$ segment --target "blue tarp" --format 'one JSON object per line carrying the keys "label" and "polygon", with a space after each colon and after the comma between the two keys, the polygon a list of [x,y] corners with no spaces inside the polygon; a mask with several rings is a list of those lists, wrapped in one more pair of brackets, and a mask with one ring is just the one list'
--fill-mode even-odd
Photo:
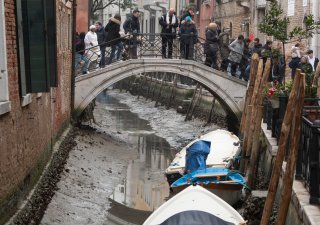
{"label": "blue tarp", "polygon": [[186,157],[186,165],[185,170],[187,173],[188,169],[191,173],[197,170],[202,170],[206,169],[206,161],[207,157],[210,152],[210,150],[211,142],[202,140],[199,140],[191,145],[187,150]]}

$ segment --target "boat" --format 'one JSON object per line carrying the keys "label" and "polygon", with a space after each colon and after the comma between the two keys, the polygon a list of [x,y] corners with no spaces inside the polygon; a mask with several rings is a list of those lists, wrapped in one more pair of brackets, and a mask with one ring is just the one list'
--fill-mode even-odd
{"label": "boat", "polygon": [[214,168],[207,168],[203,170],[197,170],[189,174],[185,175],[176,181],[171,185],[171,188],[174,193],[178,193],[191,185],[199,185],[205,188],[209,191],[215,194],[221,198],[226,202],[231,205],[232,205],[239,201],[241,197],[243,187],[247,187],[245,178],[238,172],[234,171],[224,168],[212,167]]}
{"label": "boat", "polygon": [[240,141],[238,137],[232,133],[226,130],[218,129],[201,136],[188,144],[181,151],[176,154],[174,159],[166,170],[165,172],[169,186],[175,181],[183,176],[185,172],[186,154],[189,147],[200,140],[205,141],[211,142],[210,151],[207,157],[206,162],[206,167],[217,167],[232,168],[234,159],[240,154]]}
{"label": "boat", "polygon": [[217,225],[244,225],[246,223],[239,213],[227,203],[217,196],[198,185],[194,186],[190,186],[160,206],[157,210],[153,212],[143,224],[144,225],[197,225],[201,224],[206,225],[214,224]]}

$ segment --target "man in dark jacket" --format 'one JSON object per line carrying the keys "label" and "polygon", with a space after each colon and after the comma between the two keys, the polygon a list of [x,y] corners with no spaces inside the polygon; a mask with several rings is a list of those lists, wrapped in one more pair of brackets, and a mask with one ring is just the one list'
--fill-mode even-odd
{"label": "man in dark jacket", "polygon": [[217,60],[217,54],[219,47],[219,39],[217,29],[217,24],[215,23],[211,23],[208,25],[208,29],[206,32],[206,38],[204,48],[205,48],[206,58],[206,65],[207,65],[215,69],[218,69]]}
{"label": "man in dark jacket", "polygon": [[255,38],[253,41],[253,46],[250,50],[251,57],[254,53],[256,53],[260,56],[258,57],[261,57],[262,45],[260,42],[259,38]]}
{"label": "man in dark jacket", "polygon": [[132,35],[132,36],[129,42],[129,57],[132,59],[137,59],[137,37],[140,32],[140,24],[139,20],[140,12],[138,9],[134,9],[136,10],[133,10],[132,16],[130,17],[124,22],[123,26],[125,33],[125,34],[129,34]]}
{"label": "man in dark jacket", "polygon": [[100,22],[96,22],[95,27],[96,25],[96,31],[98,42],[99,46],[100,44],[101,59],[99,63],[100,68],[103,68],[105,65],[105,58],[106,46],[105,44],[106,40],[106,36],[107,36],[105,31],[101,23]]}
{"label": "man in dark jacket", "polygon": [[111,47],[111,54],[107,64],[111,64],[113,59],[115,55],[116,49],[117,51],[117,60],[119,60],[123,47],[120,34],[121,16],[118,14],[117,14],[112,18],[111,18],[105,28],[105,30],[107,33],[107,39],[106,37],[108,47]]}
{"label": "man in dark jacket", "polygon": [[167,43],[168,45],[168,58],[172,58],[172,53],[173,39],[177,38],[176,37],[176,29],[178,26],[178,20],[174,13],[175,12],[173,8],[171,8],[167,14],[165,14],[160,18],[159,23],[160,24],[162,28],[161,32],[162,40],[162,56],[163,58],[167,58],[166,53]]}

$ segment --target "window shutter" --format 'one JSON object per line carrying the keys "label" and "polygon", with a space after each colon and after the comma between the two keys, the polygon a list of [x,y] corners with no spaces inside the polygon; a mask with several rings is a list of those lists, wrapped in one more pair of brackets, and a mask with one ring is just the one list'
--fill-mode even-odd
{"label": "window shutter", "polygon": [[48,0],[44,0],[45,7],[46,29],[46,33],[47,53],[46,51],[47,59],[47,73],[50,85],[50,87],[56,87],[57,85],[57,72],[56,67],[57,69],[56,60],[56,12],[55,7],[56,9],[56,1]]}
{"label": "window shutter", "polygon": [[45,25],[45,21],[42,0],[23,0],[27,5],[27,10],[28,18],[27,22],[28,34],[27,40],[29,47],[29,71],[31,91],[32,93],[43,92],[47,92],[49,89],[49,81],[47,78],[47,73],[46,50],[46,41],[45,37],[46,35],[44,31]]}

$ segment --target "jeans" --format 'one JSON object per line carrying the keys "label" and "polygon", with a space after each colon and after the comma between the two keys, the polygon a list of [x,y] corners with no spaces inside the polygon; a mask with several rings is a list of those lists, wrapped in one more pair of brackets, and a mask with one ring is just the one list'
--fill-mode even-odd
{"label": "jeans", "polygon": [[237,67],[238,67],[238,63],[230,61],[231,65],[231,75],[235,77],[236,77]]}
{"label": "jeans", "polygon": [[106,47],[104,47],[100,46],[101,58],[99,64],[99,65],[102,69],[105,65],[106,61],[105,59]]}
{"label": "jeans", "polygon": [[123,46],[122,42],[119,42],[119,43],[112,46],[111,51],[110,57],[108,63],[109,66],[111,64],[113,59],[115,57],[115,53],[117,49],[117,58],[115,59],[119,60],[121,55],[122,49],[123,51]]}
{"label": "jeans", "polygon": [[221,70],[226,71],[227,71],[228,66],[229,62],[229,60],[227,59],[223,59],[221,63]]}
{"label": "jeans", "polygon": [[82,68],[82,72],[85,73],[88,71],[89,65],[89,59],[84,55],[82,55],[78,53],[76,53],[75,56],[75,67],[76,71],[81,65],[80,64],[81,61],[84,61],[84,64]]}

